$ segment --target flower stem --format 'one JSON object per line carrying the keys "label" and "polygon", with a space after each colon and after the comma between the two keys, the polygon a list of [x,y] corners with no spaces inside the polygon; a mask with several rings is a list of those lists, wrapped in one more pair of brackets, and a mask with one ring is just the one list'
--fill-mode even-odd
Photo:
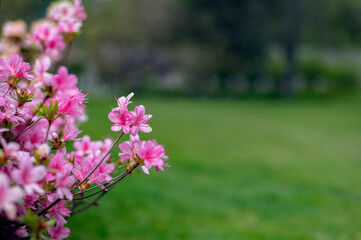
{"label": "flower stem", "polygon": [[48,121],[49,124],[48,125],[47,130],[44,141],[45,143],[47,139],[49,134],[50,129],[52,122],[50,121]]}
{"label": "flower stem", "polygon": [[66,66],[71,50],[73,41],[71,41],[67,44],[64,57],[62,63],[63,66]]}
{"label": "flower stem", "polygon": [[102,192],[107,192],[109,188],[110,188],[120,181],[129,174],[137,167],[140,165],[137,163],[135,163],[130,169],[122,174],[121,177],[111,184],[104,189],[98,191],[89,195],[76,198],[73,198],[73,201],[78,200],[80,200],[88,198]]}
{"label": "flower stem", "polygon": [[3,96],[4,98],[6,96],[12,87],[11,84]]}
{"label": "flower stem", "polygon": [[102,184],[103,186],[108,183],[112,183],[112,181],[114,181],[120,178],[125,173],[121,174],[116,177],[115,177],[110,181],[105,182],[100,185],[96,185],[96,186],[86,189],[87,190],[77,192],[72,195],[75,196],[80,194],[83,194],[87,192],[91,191],[97,188],[101,187]]}
{"label": "flower stem", "polygon": [[20,132],[15,136],[8,141],[15,141],[20,135],[24,133],[28,130],[38,122],[39,122],[40,119],[36,120],[35,122],[31,123],[36,115],[40,109],[45,103],[48,98],[48,96],[46,96],[43,100],[42,102],[37,109],[33,113],[32,118],[27,121],[26,125],[27,125],[29,126],[24,129],[24,130]]}
{"label": "flower stem", "polygon": [[74,187],[72,191],[76,190],[75,189],[83,184],[96,170],[102,163],[104,161],[111,151],[116,145],[122,136],[123,136],[124,132],[122,132],[113,144],[111,148],[109,150],[105,155],[103,158],[97,165],[87,176],[87,177]]}
{"label": "flower stem", "polygon": [[40,212],[39,211],[38,216],[40,216],[44,215],[47,211],[53,207],[62,200],[58,198],[59,199],[57,199],[47,207]]}
{"label": "flower stem", "polygon": [[39,122],[40,120],[40,118],[38,119],[23,130],[20,132],[15,136],[8,141],[15,141],[20,135],[24,133],[28,130],[33,126]]}
{"label": "flower stem", "polygon": [[102,194],[101,194],[95,199],[90,203],[87,205],[77,210],[73,211],[72,210],[71,216],[72,216],[77,213],[81,212],[89,208],[95,204],[98,200],[106,194],[106,191],[103,191]]}

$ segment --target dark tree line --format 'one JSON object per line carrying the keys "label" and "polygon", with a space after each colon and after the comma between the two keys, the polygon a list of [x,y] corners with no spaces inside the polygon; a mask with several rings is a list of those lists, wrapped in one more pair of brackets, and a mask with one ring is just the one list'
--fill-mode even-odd
{"label": "dark tree line", "polygon": [[[196,92],[202,92],[212,76],[217,80],[217,95],[222,96],[228,95],[230,90],[227,81],[238,73],[247,79],[250,91],[253,91],[256,82],[270,74],[268,70],[270,64],[269,49],[276,46],[280,51],[284,67],[279,71],[275,91],[279,96],[290,97],[294,94],[293,81],[299,70],[298,64],[300,50],[304,45],[322,49],[361,45],[361,1],[355,0],[201,0],[83,0],[89,16],[84,25],[84,32],[75,45],[71,65],[74,70],[92,72],[94,67],[102,83],[140,91],[153,85],[154,79],[161,79],[170,72],[181,72],[184,78],[190,78],[188,86]],[[42,17],[48,4],[53,1],[35,0],[2,0],[1,23],[5,20],[22,18],[28,21]]]}
{"label": "dark tree line", "polygon": [[307,44],[325,47],[330,46],[353,45],[359,45],[361,41],[361,5],[359,0],[346,0],[342,1],[334,0],[234,0],[184,0],[189,8],[189,35],[196,44],[208,46],[216,50],[215,58],[217,62],[215,70],[220,74],[221,87],[226,75],[238,72],[247,72],[250,76],[250,81],[260,75],[264,74],[264,65],[266,64],[267,48],[271,45],[279,46],[283,54],[285,65],[285,70],[281,83],[278,88],[279,93],[285,97],[293,96],[292,83],[296,70],[297,53],[300,45]]}

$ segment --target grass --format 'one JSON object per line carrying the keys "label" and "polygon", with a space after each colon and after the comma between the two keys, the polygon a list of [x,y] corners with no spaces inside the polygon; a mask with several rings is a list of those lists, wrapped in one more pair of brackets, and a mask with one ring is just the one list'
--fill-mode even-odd
{"label": "grass", "polygon": [[[183,100],[142,100],[135,103],[146,105],[147,112],[154,116],[150,122],[154,133],[140,135],[146,139],[155,138],[169,150],[171,167],[160,173],[152,171],[150,176],[136,174],[125,179],[99,202],[100,206],[92,208],[69,219],[69,224],[72,229],[71,239],[193,239],[278,239],[320,239],[361,239],[361,101],[267,102],[250,101],[246,102]],[[101,100],[88,103],[90,121],[83,125],[84,131],[96,140],[109,133],[108,106],[115,106],[114,100]]]}

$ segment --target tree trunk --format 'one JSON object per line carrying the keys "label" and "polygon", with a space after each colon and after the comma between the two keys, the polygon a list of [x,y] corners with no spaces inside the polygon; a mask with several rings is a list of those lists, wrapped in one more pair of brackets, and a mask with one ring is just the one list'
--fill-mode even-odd
{"label": "tree trunk", "polygon": [[295,42],[291,40],[291,41],[286,44],[284,50],[286,66],[286,69],[284,77],[282,83],[281,87],[281,91],[282,97],[287,98],[292,98],[293,94],[293,80],[295,75],[296,61],[296,46]]}

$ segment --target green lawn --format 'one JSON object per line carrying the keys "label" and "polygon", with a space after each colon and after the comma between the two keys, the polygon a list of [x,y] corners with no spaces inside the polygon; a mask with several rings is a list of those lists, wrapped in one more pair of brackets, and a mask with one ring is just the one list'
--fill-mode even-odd
{"label": "green lawn", "polygon": [[[155,138],[168,149],[172,167],[163,172],[152,171],[150,176],[137,174],[127,178],[101,200],[99,206],[74,216],[69,222],[72,229],[71,239],[155,239],[206,239],[273,239],[277,240],[318,239],[361,239],[361,101],[330,101],[284,102],[249,101],[241,102],[187,100],[138,100],[134,104],[144,104],[148,113],[154,114],[150,122],[154,133],[141,135],[144,139]],[[90,121],[84,124],[85,133],[96,139],[109,134],[111,124],[107,118],[110,106],[115,106],[115,100],[89,101],[88,106]]]}

